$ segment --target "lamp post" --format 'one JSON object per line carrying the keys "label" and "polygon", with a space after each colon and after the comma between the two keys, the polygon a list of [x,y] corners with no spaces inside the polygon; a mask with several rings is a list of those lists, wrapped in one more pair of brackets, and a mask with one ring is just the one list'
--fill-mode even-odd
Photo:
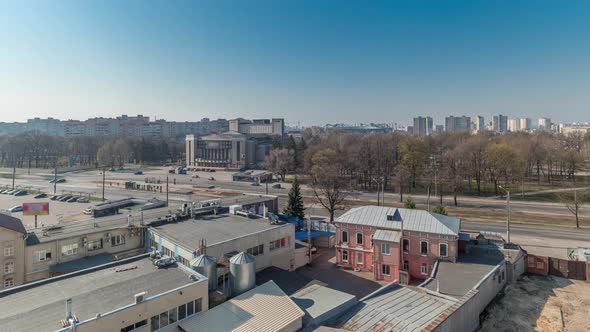
{"label": "lamp post", "polygon": [[502,190],[505,191],[507,195],[507,203],[506,201],[507,208],[506,206],[507,212],[507,242],[510,243],[511,243],[510,238],[510,230],[511,214],[510,195],[510,191],[507,190],[501,186],[497,186]]}

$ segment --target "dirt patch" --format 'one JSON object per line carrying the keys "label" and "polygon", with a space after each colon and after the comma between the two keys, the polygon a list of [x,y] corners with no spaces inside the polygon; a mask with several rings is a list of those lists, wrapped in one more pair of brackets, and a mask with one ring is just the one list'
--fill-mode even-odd
{"label": "dirt patch", "polygon": [[485,319],[482,323],[481,330],[486,332],[499,331],[537,331],[541,332],[568,331],[590,331],[590,323],[588,319],[590,315],[590,284],[582,281],[553,277],[546,277],[527,275],[516,283],[507,285],[504,296],[489,308]]}

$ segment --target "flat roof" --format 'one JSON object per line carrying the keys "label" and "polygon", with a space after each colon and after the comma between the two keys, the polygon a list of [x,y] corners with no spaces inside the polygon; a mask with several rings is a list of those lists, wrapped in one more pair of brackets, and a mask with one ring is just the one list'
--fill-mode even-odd
{"label": "flat roof", "polygon": [[267,201],[279,199],[276,195],[253,194],[242,194],[240,195],[221,198],[221,202],[222,206],[227,206],[239,204],[244,205],[260,203],[269,202]]}
{"label": "flat roof", "polygon": [[[489,273],[499,264],[505,259],[501,252],[497,251],[497,253],[491,253],[487,255],[460,255],[457,262],[439,261],[438,269],[434,277],[438,281],[439,293],[457,298],[461,298],[471,290]],[[435,292],[437,288],[437,283],[434,279],[422,286]]]}
{"label": "flat roof", "polygon": [[141,255],[129,259],[28,284],[0,292],[0,326],[7,331],[40,331],[55,330],[63,328],[59,320],[65,319],[65,302],[67,298],[72,298],[72,312],[80,322],[95,317],[99,313],[106,313],[134,303],[134,295],[143,292],[147,291],[149,297],[192,283],[189,270],[179,265],[159,269],[153,265],[146,255]]}
{"label": "flat roof", "polygon": [[454,305],[456,302],[408,287],[397,284],[390,284],[373,293],[360,301],[357,306],[338,319],[337,327],[343,330],[350,331],[422,331]]}
{"label": "flat roof", "polygon": [[213,245],[260,232],[287,226],[291,224],[285,223],[271,225],[269,221],[265,219],[256,217],[252,218],[227,214],[221,215],[205,215],[196,220],[192,219],[176,222],[167,223],[162,225],[152,226],[150,230],[169,239],[190,250],[198,250],[201,238],[207,240],[207,246]]}
{"label": "flat roof", "polygon": [[355,296],[350,294],[339,291],[318,284],[314,284],[300,290],[290,297],[305,313],[304,322],[304,326],[316,326],[321,325],[342,314],[350,309],[357,304],[357,300]]}
{"label": "flat roof", "polygon": [[304,312],[271,280],[209,310],[180,322],[179,327],[188,332],[231,331],[278,331],[288,326],[304,316]]}

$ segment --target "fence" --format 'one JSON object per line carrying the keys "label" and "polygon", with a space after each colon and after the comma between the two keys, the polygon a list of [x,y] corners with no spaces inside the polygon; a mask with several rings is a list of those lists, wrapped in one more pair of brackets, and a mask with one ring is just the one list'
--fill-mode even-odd
{"label": "fence", "polygon": [[550,257],[527,255],[526,272],[534,274],[545,275],[549,275],[571,279],[582,280],[587,280],[587,263],[582,261],[573,261]]}

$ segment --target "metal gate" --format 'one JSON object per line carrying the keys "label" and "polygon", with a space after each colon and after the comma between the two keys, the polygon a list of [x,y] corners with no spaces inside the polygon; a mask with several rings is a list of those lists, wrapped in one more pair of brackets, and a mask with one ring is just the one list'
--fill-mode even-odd
{"label": "metal gate", "polygon": [[586,280],[586,263],[579,261],[572,261],[549,257],[549,274],[554,276],[572,279],[581,280]]}

